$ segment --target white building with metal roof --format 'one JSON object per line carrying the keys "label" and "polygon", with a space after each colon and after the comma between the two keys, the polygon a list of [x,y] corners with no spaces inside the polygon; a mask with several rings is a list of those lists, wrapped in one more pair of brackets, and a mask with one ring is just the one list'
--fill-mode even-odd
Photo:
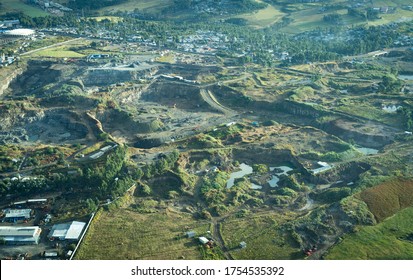
{"label": "white building with metal roof", "polygon": [[31,215],[32,209],[6,209],[4,210],[5,216],[5,220],[8,221],[15,221],[25,219],[30,219]]}
{"label": "white building with metal roof", "polygon": [[57,224],[53,226],[48,236],[49,238],[53,238],[61,240],[78,240],[86,224],[86,223],[82,222],[74,221],[73,222],[65,224]]}
{"label": "white building with metal roof", "polygon": [[18,29],[8,30],[3,33],[10,36],[17,36],[22,37],[31,36],[35,34],[35,30],[31,29],[28,29],[20,28]]}
{"label": "white building with metal roof", "polygon": [[41,232],[41,228],[37,226],[23,227],[4,226],[0,226],[0,238],[4,239],[4,241],[8,244],[38,244],[40,237]]}

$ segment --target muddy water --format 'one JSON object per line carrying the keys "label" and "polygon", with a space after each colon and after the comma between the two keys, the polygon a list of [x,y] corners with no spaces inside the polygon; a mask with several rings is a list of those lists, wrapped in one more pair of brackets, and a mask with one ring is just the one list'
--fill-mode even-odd
{"label": "muddy water", "polygon": [[270,167],[270,171],[272,172],[275,170],[280,170],[283,172],[278,172],[274,173],[277,174],[272,176],[272,177],[268,182],[270,186],[271,187],[273,188],[278,186],[279,178],[280,175],[286,175],[289,171],[293,170],[293,169],[287,166],[281,166],[277,167]]}
{"label": "muddy water", "polygon": [[244,177],[246,175],[252,174],[253,172],[253,168],[247,164],[241,163],[239,167],[242,170],[234,172],[230,174],[230,177],[228,181],[226,186],[227,188],[231,188],[234,184],[234,180],[240,178]]}
{"label": "muddy water", "polygon": [[[229,181],[228,179],[226,188],[231,188],[234,184],[235,179],[241,178],[245,176],[253,173],[253,168],[250,166],[246,164],[242,163],[239,167],[241,170],[231,173],[230,176]],[[281,166],[277,167],[270,167],[270,172],[272,172],[277,171],[268,182],[271,188],[272,187],[277,187],[278,185],[279,180],[279,176],[283,174],[286,175],[289,171],[293,170],[293,169],[287,166]],[[254,189],[262,189],[262,186],[252,183],[251,184],[251,188]]]}

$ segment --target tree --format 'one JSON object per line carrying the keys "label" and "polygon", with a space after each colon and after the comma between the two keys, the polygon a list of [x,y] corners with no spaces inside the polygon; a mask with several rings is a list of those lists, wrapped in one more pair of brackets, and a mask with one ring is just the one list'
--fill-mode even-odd
{"label": "tree", "polygon": [[194,1],[190,0],[174,0],[174,3],[176,8],[184,10],[185,9],[189,9],[193,3],[192,2]]}
{"label": "tree", "polygon": [[382,81],[379,84],[379,90],[381,93],[390,94],[396,94],[400,93],[402,86],[403,85],[401,80],[397,79],[394,75],[389,74],[382,77]]}
{"label": "tree", "polygon": [[92,212],[96,211],[98,207],[98,203],[97,205],[96,203],[93,199],[87,198],[89,199],[86,199],[85,203],[88,210]]}
{"label": "tree", "polygon": [[109,137],[108,133],[103,132],[98,135],[98,139],[102,141],[106,141],[110,138]]}
{"label": "tree", "polygon": [[152,192],[151,188],[146,184],[142,184],[144,183],[140,184],[139,188],[138,190],[141,195],[146,196],[150,196]]}
{"label": "tree", "polygon": [[369,20],[373,20],[380,19],[379,12],[379,10],[376,10],[372,8],[368,8],[366,14],[367,19]]}

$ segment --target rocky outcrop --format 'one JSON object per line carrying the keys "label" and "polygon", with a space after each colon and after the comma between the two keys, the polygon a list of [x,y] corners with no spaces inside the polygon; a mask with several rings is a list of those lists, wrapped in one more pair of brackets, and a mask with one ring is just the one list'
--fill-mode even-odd
{"label": "rocky outcrop", "polygon": [[110,68],[106,69],[104,68],[100,69],[96,67],[95,69],[91,69],[87,71],[82,79],[84,86],[106,86],[119,83],[123,83],[132,81],[136,81],[139,79],[149,75],[149,77],[153,73],[152,69],[139,70],[132,68],[130,70],[126,69],[122,69]]}
{"label": "rocky outcrop", "polygon": [[342,120],[335,120],[323,126],[322,129],[347,141],[353,141],[362,146],[379,149],[383,147],[388,144],[392,143],[398,131],[391,128],[387,127],[377,124],[371,122],[366,124]]}
{"label": "rocky outcrop", "polygon": [[317,109],[312,105],[300,103],[292,101],[284,101],[279,105],[280,109],[287,113],[294,114],[292,115],[297,115],[307,117],[317,118],[326,114],[327,113],[321,110],[322,109]]}
{"label": "rocky outcrop", "polygon": [[11,83],[15,78],[23,73],[23,69],[16,69],[12,74],[8,76],[3,80],[1,81],[0,90],[0,96],[3,95],[5,90],[8,89]]}
{"label": "rocky outcrop", "polygon": [[312,176],[310,178],[311,183],[318,184],[323,184],[334,183],[338,181],[342,181],[346,183],[353,182],[357,181],[362,173],[368,171],[371,167],[369,164],[360,162],[352,162],[343,164],[336,166],[332,169]]}

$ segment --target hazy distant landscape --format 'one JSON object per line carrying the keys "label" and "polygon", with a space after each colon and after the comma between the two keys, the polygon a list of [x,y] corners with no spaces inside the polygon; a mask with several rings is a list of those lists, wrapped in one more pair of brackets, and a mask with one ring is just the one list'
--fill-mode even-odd
{"label": "hazy distant landscape", "polygon": [[[413,69],[413,6],[408,0],[336,1],[257,0],[83,1],[41,1],[5,0],[0,3],[0,187],[1,210],[0,254],[3,259],[164,259],[257,259],[413,259],[413,254]],[[18,230],[29,232],[26,237],[18,237]]]}

